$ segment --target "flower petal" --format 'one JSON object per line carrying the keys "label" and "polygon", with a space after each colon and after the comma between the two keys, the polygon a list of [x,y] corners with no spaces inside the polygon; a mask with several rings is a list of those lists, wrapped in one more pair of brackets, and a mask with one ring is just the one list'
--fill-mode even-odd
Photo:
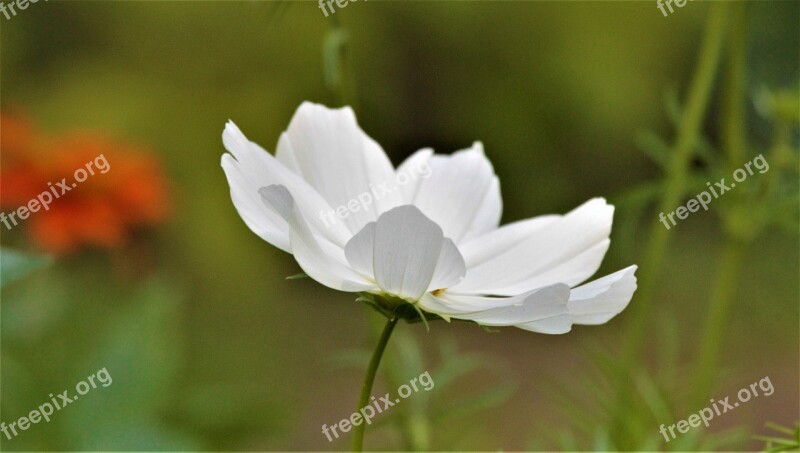
{"label": "flower petal", "polygon": [[569,310],[573,317],[573,322],[577,324],[592,325],[604,324],[620,312],[628,305],[637,286],[637,280],[634,274],[638,266],[634,265],[573,289],[568,303]]}
{"label": "flower petal", "polygon": [[564,334],[570,332],[573,322],[571,314],[561,314],[556,316],[515,325],[518,328],[539,333],[556,335],[557,334]]}
{"label": "flower petal", "polygon": [[459,151],[449,156],[431,155],[430,149],[423,149],[408,158],[405,163],[398,168],[398,173],[405,168],[422,165],[427,159],[430,170],[429,177],[418,178],[402,188],[406,203],[416,205],[428,217],[442,227],[445,235],[459,245],[464,241],[495,229],[499,224],[502,208],[498,179],[489,160],[485,157],[482,144],[477,141],[470,149]]}
{"label": "flower petal", "polygon": [[433,289],[430,285],[441,285],[446,286],[455,284],[463,277],[465,270],[463,259],[454,244],[448,239],[444,238],[441,228],[422,214],[420,210],[413,206],[407,205],[395,208],[381,215],[376,222],[368,224],[348,242],[345,248],[345,255],[352,267],[364,274],[373,276],[379,287],[385,292],[415,302],[428,290]]}
{"label": "flower petal", "polygon": [[257,187],[250,183],[248,176],[244,173],[237,162],[231,155],[226,153],[222,157],[221,164],[229,183],[232,201],[240,216],[248,227],[257,235],[267,242],[286,252],[291,253],[291,249],[289,237],[289,227],[285,220],[274,212],[265,208],[258,194]]}
{"label": "flower petal", "polygon": [[258,190],[265,205],[283,218],[289,226],[292,253],[303,271],[315,280],[333,289],[350,292],[368,291],[376,289],[375,285],[360,275],[347,265],[344,256],[343,250],[323,238],[317,238],[295,205],[293,197],[285,186],[273,185]]}
{"label": "flower petal", "polygon": [[400,186],[400,193],[404,203],[412,205],[421,184],[421,180],[430,176],[432,171],[430,165],[432,156],[435,154],[432,148],[424,148],[416,152],[407,158],[396,168],[396,175],[416,175],[421,174],[422,177],[410,179],[407,183]]}
{"label": "flower petal", "polygon": [[433,290],[444,289],[455,285],[463,279],[466,271],[465,263],[463,258],[454,242],[448,238],[444,238],[441,250],[430,285],[428,290]]}
{"label": "flower petal", "polygon": [[631,299],[636,287],[635,271],[638,267],[634,265],[571,290],[567,285],[561,283],[548,286],[513,297],[489,297],[453,294],[447,291],[438,296],[427,294],[419,301],[420,307],[427,311],[437,314],[447,319],[453,318],[471,320],[483,325],[496,326],[513,326],[526,330],[549,334],[561,334],[569,332],[573,324],[596,325],[606,323],[625,308]]}
{"label": "flower petal", "polygon": [[[487,294],[511,296],[522,293],[560,281],[573,286],[585,280],[597,271],[609,245],[609,237],[614,208],[600,197],[589,201],[563,216],[550,216],[538,217],[525,222],[508,225],[486,235],[474,239],[463,246],[468,272],[463,281],[451,289],[454,294]],[[511,247],[512,241],[524,237],[515,247]],[[490,257],[494,244],[498,253]]]}
{"label": "flower petal", "polygon": [[569,331],[571,323],[567,303],[571,291],[567,285],[558,283],[517,296],[505,298],[493,298],[474,296],[453,295],[446,292],[438,296],[427,294],[420,300],[420,306],[427,311],[449,318],[454,318],[474,321],[482,325],[495,326],[513,326],[546,333],[564,333]]}
{"label": "flower petal", "polygon": [[[337,218],[330,217],[338,224],[344,223],[352,234],[361,230],[368,222],[376,220],[380,213],[400,204],[401,194],[393,185],[395,177],[394,168],[382,148],[359,127],[354,113],[349,107],[330,109],[322,105],[304,102],[296,111],[286,131],[279,140],[276,155],[277,159],[293,172],[300,176],[324,198],[332,208],[328,212],[339,211],[347,214]],[[378,190],[382,185],[392,190]]]}
{"label": "flower petal", "polygon": [[542,228],[559,220],[563,216],[555,215],[542,215],[530,219],[519,221],[504,225],[483,235],[465,242],[461,247],[468,268],[474,268],[515,248]]}
{"label": "flower petal", "polygon": [[258,235],[272,244],[288,252],[289,227],[287,223],[265,209],[258,196],[259,188],[276,184],[285,186],[297,201],[297,207],[316,230],[333,243],[343,247],[352,234],[341,223],[335,224],[329,222],[321,215],[331,208],[320,195],[302,179],[287,168],[261,147],[247,139],[233,122],[228,122],[223,133],[223,143],[230,153],[222,156],[222,165],[231,188],[232,199],[238,211],[248,226]]}
{"label": "flower petal", "polygon": [[364,275],[370,278],[374,278],[374,273],[373,264],[376,222],[370,222],[347,243],[345,247],[345,256],[347,260],[354,269]]}

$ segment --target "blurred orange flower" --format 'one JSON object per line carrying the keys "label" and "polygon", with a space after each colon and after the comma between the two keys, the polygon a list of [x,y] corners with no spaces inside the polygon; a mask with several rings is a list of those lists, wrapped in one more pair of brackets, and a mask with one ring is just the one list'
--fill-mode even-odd
{"label": "blurred orange flower", "polygon": [[[142,150],[127,144],[114,142],[97,135],[82,133],[50,138],[39,137],[25,119],[4,113],[0,117],[2,132],[0,139],[0,208],[4,211],[16,211],[41,195],[49,198],[48,192],[54,194],[46,210],[43,203],[23,221],[33,243],[45,251],[57,254],[71,253],[85,246],[97,246],[108,249],[120,248],[129,241],[134,230],[139,227],[156,225],[165,219],[169,211],[167,182],[159,161]],[[66,182],[60,190],[59,185],[65,178]]]}

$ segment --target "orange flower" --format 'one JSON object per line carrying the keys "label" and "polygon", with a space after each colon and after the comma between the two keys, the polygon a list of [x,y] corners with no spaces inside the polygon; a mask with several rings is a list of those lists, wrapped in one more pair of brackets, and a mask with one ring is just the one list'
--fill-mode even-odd
{"label": "orange flower", "polygon": [[[82,133],[42,140],[37,138],[25,122],[7,115],[2,115],[1,168],[0,175],[0,207],[9,214],[37,198],[40,202],[23,222],[33,242],[46,251],[57,254],[74,252],[83,246],[97,246],[108,249],[121,247],[129,241],[134,230],[139,227],[156,225],[165,219],[169,210],[166,179],[157,160],[143,151],[130,145],[117,143],[96,135]],[[45,200],[50,202],[45,210]]]}

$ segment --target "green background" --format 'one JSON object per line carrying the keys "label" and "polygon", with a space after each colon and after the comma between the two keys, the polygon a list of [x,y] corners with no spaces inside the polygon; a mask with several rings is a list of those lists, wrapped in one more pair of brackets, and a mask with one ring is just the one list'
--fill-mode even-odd
{"label": "green background", "polygon": [[[647,130],[668,140],[674,137],[668,99],[685,96],[710,2],[694,1],[665,18],[652,2],[356,1],[326,19],[314,2],[154,2],[54,1],[34,3],[10,20],[0,17],[0,107],[24,109],[46,133],[89,129],[147,146],[164,161],[175,206],[171,218],[146,239],[152,258],[145,273],[132,276],[120,270],[128,258],[90,251],[61,259],[2,290],[2,420],[8,423],[105,366],[115,383],[98,390],[1,446],[4,450],[129,449],[348,449],[349,438],[329,444],[320,430],[353,412],[364,369],[360,354],[341,352],[372,347],[380,318],[349,294],[332,292],[311,280],[284,280],[300,271],[292,257],[268,245],[248,230],[235,211],[220,163],[222,129],[228,118],[269,151],[303,99],[334,106],[352,103],[363,129],[382,145],[395,165],[422,146],[447,154],[481,139],[500,179],[504,205],[503,223],[547,213],[564,213],[591,197],[604,196],[617,205],[611,247],[598,276],[640,261],[656,211],[637,211],[619,203],[634,187],[659,178],[662,172],[637,146],[637,137]],[[603,327],[577,327],[567,336],[547,336],[506,327],[492,334],[465,323],[397,326],[409,341],[390,345],[390,354],[422,353],[417,365],[398,365],[401,382],[428,370],[438,386],[427,395],[414,395],[383,417],[401,420],[424,397],[430,412],[454,410],[460,399],[498,385],[510,391],[490,393],[485,404],[430,426],[430,449],[506,449],[565,448],[560,432],[578,432],[573,412],[591,413],[599,428],[608,421],[600,402],[610,390],[593,358],[599,348],[614,357],[630,317],[626,311]],[[776,390],[772,397],[759,398],[712,422],[711,432],[739,426],[764,435],[764,422],[792,425],[800,416],[798,385],[798,235],[771,227],[748,248],[725,336],[713,397],[723,397],[768,375]],[[646,359],[630,370],[632,394],[641,368],[676,397],[689,390],[709,293],[723,239],[713,202],[708,212],[695,213],[672,229],[644,346]],[[750,96],[762,87],[777,89],[798,86],[798,2],[754,2],[749,11],[747,95],[750,140],[765,148],[770,136],[769,123],[758,116]],[[452,354],[440,352],[447,341],[479,363],[470,372],[444,385],[437,375]],[[367,430],[367,448],[406,448],[390,422]],[[715,90],[705,128],[714,145],[720,98]],[[676,402],[664,423],[671,424],[701,408]],[[3,245],[31,251],[21,231],[3,232]],[[345,56],[327,47],[333,33],[347,33]],[[576,448],[594,448],[592,435],[575,434]],[[761,448],[764,443],[746,438],[727,448]],[[326,83],[326,72],[341,77],[341,88]],[[376,396],[393,389],[379,376]],[[674,350],[674,363],[664,359],[663,348]]]}

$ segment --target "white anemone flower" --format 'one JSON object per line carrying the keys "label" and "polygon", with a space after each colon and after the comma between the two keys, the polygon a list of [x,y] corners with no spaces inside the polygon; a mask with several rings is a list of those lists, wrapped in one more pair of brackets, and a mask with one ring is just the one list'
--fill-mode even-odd
{"label": "white anemone flower", "polygon": [[306,102],[299,107],[285,132],[280,136],[275,157],[246,138],[233,122],[227,124],[222,137],[227,152],[221,162],[231,189],[232,202],[248,227],[263,240],[293,255],[305,274],[322,284],[340,291],[357,292],[385,314],[413,320],[432,318],[467,320],[485,326],[512,326],[539,333],[559,334],[568,332],[573,324],[597,325],[605,323],[626,308],[636,288],[635,265],[584,284],[598,269],[609,246],[614,207],[601,198],[592,199],[563,215],[545,215],[500,226],[502,203],[498,179],[480,143],[451,155],[435,155],[431,149],[421,149],[395,169],[379,144],[362,131],[351,108],[332,109]]}

